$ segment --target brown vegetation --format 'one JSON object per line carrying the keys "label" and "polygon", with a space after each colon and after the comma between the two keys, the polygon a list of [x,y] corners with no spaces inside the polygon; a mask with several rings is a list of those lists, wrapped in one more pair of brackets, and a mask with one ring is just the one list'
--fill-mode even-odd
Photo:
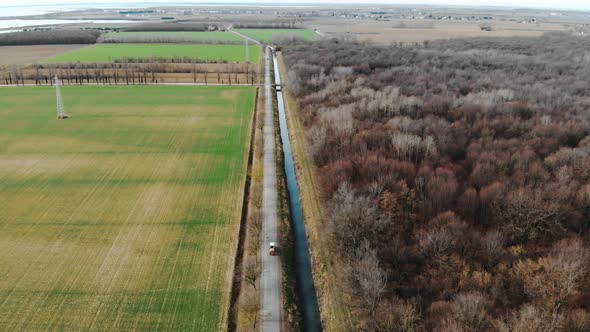
{"label": "brown vegetation", "polygon": [[294,20],[276,20],[274,21],[250,22],[243,22],[234,24],[233,27],[237,29],[292,29],[303,28]]}
{"label": "brown vegetation", "polygon": [[263,109],[263,99],[258,92],[254,121],[252,125],[251,152],[249,159],[249,183],[247,213],[247,217],[241,231],[244,237],[240,254],[240,262],[236,276],[235,282],[239,284],[236,290],[236,302],[232,304],[232,322],[229,331],[257,331],[261,320],[259,291],[258,286],[260,282],[261,266],[260,254],[262,223],[262,173],[263,141],[262,137],[263,119],[261,113]]}
{"label": "brown vegetation", "polygon": [[534,38],[472,39],[433,42],[419,47],[381,47],[335,40],[313,43],[296,41],[282,47],[288,70],[287,81],[291,93],[297,97],[301,120],[306,128],[307,147],[319,171],[328,220],[324,226],[327,248],[337,262],[330,270],[356,320],[354,329],[391,331],[436,330],[449,331],[554,331],[560,329],[581,331],[590,326],[589,274],[590,164],[590,89],[587,83],[590,67],[586,50],[590,49],[590,39],[563,33]]}
{"label": "brown vegetation", "polygon": [[21,85],[28,84],[45,85],[50,84],[53,77],[58,76],[63,84],[70,85],[93,84],[133,84],[166,83],[241,84],[253,84],[257,83],[259,66],[255,64],[215,63],[172,63],[153,62],[149,63],[120,63],[75,63],[53,64],[38,64],[21,67],[13,66],[0,67],[0,84],[9,85]]}
{"label": "brown vegetation", "polygon": [[25,31],[0,34],[0,46],[36,45],[44,45],[87,44],[94,44],[100,36],[101,32],[97,30],[84,30],[80,29],[76,30],[58,29],[60,30],[49,30]]}
{"label": "brown vegetation", "polygon": [[154,31],[203,31],[216,30],[219,28],[217,23],[209,23],[187,22],[177,22],[155,23],[147,22],[149,23],[143,23],[123,28],[121,31],[131,32]]}
{"label": "brown vegetation", "polygon": [[548,31],[562,31],[568,29],[564,24],[553,22],[544,22],[536,24],[523,24],[507,20],[496,20],[485,23],[493,28],[493,31],[481,31],[482,22],[478,21],[451,21],[424,19],[393,19],[389,21],[361,20],[351,20],[347,18],[329,18],[323,17],[306,23],[329,37],[345,35],[352,37],[359,41],[387,44],[392,43],[412,43],[453,38],[484,37],[537,37]]}
{"label": "brown vegetation", "polygon": [[5,66],[24,65],[41,61],[79,48],[86,45],[39,45],[37,46],[4,46],[0,47],[0,67]]}

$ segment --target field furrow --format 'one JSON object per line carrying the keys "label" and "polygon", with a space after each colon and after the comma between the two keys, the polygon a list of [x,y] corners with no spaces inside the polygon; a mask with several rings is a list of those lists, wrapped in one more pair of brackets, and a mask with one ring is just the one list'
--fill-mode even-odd
{"label": "field furrow", "polygon": [[0,330],[78,330],[101,331],[155,330],[172,331],[204,331],[225,330],[233,259],[245,179],[249,129],[254,102],[254,88],[246,87],[85,86],[63,88],[66,111],[73,118],[66,120],[55,120],[55,91],[49,87],[0,89],[0,251]]}

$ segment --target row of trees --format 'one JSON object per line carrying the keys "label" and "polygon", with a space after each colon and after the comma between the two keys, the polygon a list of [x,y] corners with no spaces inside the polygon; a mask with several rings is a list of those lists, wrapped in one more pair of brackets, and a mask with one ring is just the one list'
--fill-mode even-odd
{"label": "row of trees", "polygon": [[253,22],[243,22],[234,24],[233,27],[239,29],[294,29],[301,28],[301,26],[297,24],[296,20],[277,20],[275,21]]}
{"label": "row of trees", "polygon": [[175,75],[179,78],[183,78],[182,82],[203,83],[254,84],[258,76],[257,71],[249,65],[228,65],[221,67],[209,68],[195,63],[181,66],[161,63],[135,64],[105,63],[71,63],[67,64],[38,64],[24,68],[15,66],[6,69],[0,68],[0,84],[11,85],[19,85],[30,84],[43,85],[52,84],[52,80],[56,75],[62,80],[63,84],[142,84],[167,82],[162,76]]}
{"label": "row of trees", "polygon": [[[117,43],[121,42],[126,43],[179,43],[186,42],[193,43],[193,41],[176,38],[150,37],[139,37],[120,39],[113,37],[106,39],[100,38],[102,33],[111,29],[36,29],[36,30],[13,32],[4,34],[0,34],[0,46],[42,45],[73,44],[94,44],[98,42],[113,43]],[[215,31],[219,29],[218,25],[214,23],[184,23],[172,22],[170,23],[148,23],[138,24],[115,30],[135,32],[152,31]],[[227,42],[205,41],[200,41],[197,43],[225,43]]]}
{"label": "row of trees", "polygon": [[328,222],[324,226],[325,238],[336,262],[330,277],[340,286],[358,327],[364,330],[401,331],[428,330],[453,331],[586,331],[590,329],[589,265],[590,193],[590,69],[590,39],[565,33],[533,38],[460,39],[428,43],[418,46],[376,46],[339,40],[316,42],[293,41],[282,46],[288,70],[287,84],[299,103],[301,119],[306,129],[307,148],[317,167]]}
{"label": "row of trees", "polygon": [[94,44],[102,33],[98,31],[86,29],[71,30],[67,29],[57,29],[53,30],[24,31],[0,34],[0,46],[42,45],[73,44]]}
{"label": "row of trees", "polygon": [[196,57],[184,56],[176,56],[172,57],[124,57],[115,59],[114,62],[122,64],[131,63],[158,63],[163,64],[167,63],[176,64],[187,64],[210,63],[227,63],[227,60],[209,60],[201,59]]}
{"label": "row of trees", "polygon": [[163,23],[143,23],[134,25],[120,29],[120,31],[134,32],[151,31],[212,31],[220,29],[219,25],[216,23],[185,22],[184,22],[167,22]]}
{"label": "row of trees", "polygon": [[108,43],[112,44],[117,43],[151,43],[166,44],[170,43],[175,44],[202,44],[225,45],[227,44],[232,45],[240,45],[245,43],[241,40],[237,40],[233,41],[232,40],[198,39],[180,36],[146,35],[108,35],[100,37],[97,41],[99,43]]}

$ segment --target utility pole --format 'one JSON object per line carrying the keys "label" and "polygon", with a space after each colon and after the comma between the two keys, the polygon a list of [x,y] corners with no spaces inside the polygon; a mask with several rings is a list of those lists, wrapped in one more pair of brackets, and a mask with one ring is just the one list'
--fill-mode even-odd
{"label": "utility pole", "polygon": [[59,80],[57,76],[56,75],[54,79],[55,81],[56,96],[57,102],[57,115],[58,119],[65,119],[69,118],[65,113],[64,108],[63,101],[61,93],[60,84]]}

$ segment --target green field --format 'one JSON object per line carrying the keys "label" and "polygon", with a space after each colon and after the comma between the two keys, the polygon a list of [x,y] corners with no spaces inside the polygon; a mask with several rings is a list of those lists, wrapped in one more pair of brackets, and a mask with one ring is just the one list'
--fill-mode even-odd
{"label": "green field", "polygon": [[[83,48],[55,57],[49,59],[48,62],[53,63],[84,62],[112,62],[119,59],[126,58],[150,58],[157,57],[164,58],[185,57],[196,58],[208,61],[219,61],[242,62],[246,60],[246,45],[207,45],[203,44],[197,45],[175,44],[97,44],[95,45]],[[255,45],[250,45],[249,49],[251,62],[258,62],[261,48]]]}
{"label": "green field", "polygon": [[187,31],[173,32],[114,32],[105,34],[100,38],[107,42],[109,41],[114,42],[144,42],[148,43],[159,42],[194,43],[213,43],[218,42],[238,44],[243,44],[245,39],[231,32],[191,32]]}
{"label": "green field", "polygon": [[307,40],[311,40],[317,36],[314,31],[306,29],[234,29],[238,32],[253,39],[266,43],[270,43],[274,35],[284,34],[295,35]]}
{"label": "green field", "polygon": [[54,91],[51,87],[0,88],[0,267],[0,331],[131,331],[226,331],[227,311],[247,163],[247,151],[256,89],[249,87],[139,86],[63,87],[66,112],[73,117],[67,120],[56,120]]}

